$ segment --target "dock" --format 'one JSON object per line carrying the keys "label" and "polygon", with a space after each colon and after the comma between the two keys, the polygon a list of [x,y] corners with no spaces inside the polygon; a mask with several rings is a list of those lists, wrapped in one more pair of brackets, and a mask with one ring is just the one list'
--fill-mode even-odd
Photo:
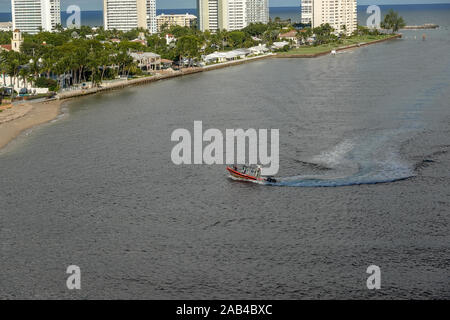
{"label": "dock", "polygon": [[406,26],[401,29],[404,30],[413,30],[430,29],[435,29],[439,28],[439,25],[435,24],[424,24],[422,25],[418,25]]}

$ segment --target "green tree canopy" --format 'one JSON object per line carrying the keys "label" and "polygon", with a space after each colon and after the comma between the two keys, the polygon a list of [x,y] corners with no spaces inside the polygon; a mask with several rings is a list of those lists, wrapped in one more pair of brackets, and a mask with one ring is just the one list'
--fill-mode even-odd
{"label": "green tree canopy", "polygon": [[398,13],[391,9],[390,9],[388,13],[386,14],[382,23],[381,22],[381,27],[385,29],[389,29],[393,31],[391,32],[396,32],[400,29],[404,27],[405,27],[406,24],[404,20]]}

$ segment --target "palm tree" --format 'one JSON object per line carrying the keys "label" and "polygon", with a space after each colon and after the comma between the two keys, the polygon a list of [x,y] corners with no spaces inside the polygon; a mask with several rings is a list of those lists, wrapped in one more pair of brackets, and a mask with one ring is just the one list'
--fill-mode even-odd
{"label": "palm tree", "polygon": [[8,56],[7,51],[1,51],[0,54],[0,72],[2,76],[3,80],[3,85],[6,86],[6,75],[8,71]]}
{"label": "palm tree", "polygon": [[16,52],[12,51],[9,52],[8,67],[8,73],[11,79],[11,86],[16,83],[16,78],[19,72],[21,63],[20,62],[20,54]]}
{"label": "palm tree", "polygon": [[28,72],[27,68],[21,68],[19,71],[18,75],[19,75],[22,80],[23,83],[23,87],[27,88],[27,79],[29,75],[29,70]]}
{"label": "palm tree", "polygon": [[64,30],[63,26],[62,25],[58,23],[58,24],[55,25],[55,30],[59,32],[63,32]]}
{"label": "palm tree", "polygon": [[100,65],[102,69],[100,80],[100,84],[101,82],[102,84],[106,69],[111,63],[111,57],[112,51],[110,47],[109,46],[105,46],[105,47],[100,53],[98,58],[98,62]]}
{"label": "palm tree", "polygon": [[38,58],[30,59],[30,60],[28,65],[30,69],[30,74],[32,74],[34,80],[31,80],[35,82],[40,72],[40,64],[42,61],[42,59]]}
{"label": "palm tree", "polygon": [[342,25],[341,27],[342,31],[341,36],[343,38],[345,38],[347,34],[347,27],[346,25]]}
{"label": "palm tree", "polygon": [[298,35],[299,37],[302,41],[302,43],[307,43],[307,41],[313,34],[313,33],[312,29],[308,27],[309,28],[302,29],[299,33]]}
{"label": "palm tree", "polygon": [[48,79],[49,79],[53,68],[54,68],[55,62],[54,56],[53,56],[49,54],[44,57],[42,67],[43,71],[45,72]]}

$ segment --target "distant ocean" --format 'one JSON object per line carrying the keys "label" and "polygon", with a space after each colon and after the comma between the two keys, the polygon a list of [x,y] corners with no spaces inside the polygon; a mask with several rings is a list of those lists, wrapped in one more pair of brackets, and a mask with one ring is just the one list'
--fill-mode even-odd
{"label": "distant ocean", "polygon": [[[383,14],[392,8],[405,18],[407,24],[412,25],[428,23],[435,23],[444,26],[450,26],[450,4],[430,4],[408,5],[380,5]],[[300,22],[300,6],[296,7],[270,7],[270,14],[271,18],[279,17],[283,19],[290,19],[294,22]],[[95,26],[99,26],[103,24],[103,18],[102,11],[83,11],[81,17],[81,21],[83,25]],[[158,9],[157,14],[165,13],[166,14],[181,14],[188,13],[197,15],[197,10],[195,9]],[[366,12],[367,6],[358,6],[358,19],[360,24],[364,25],[369,15]],[[11,21],[11,13],[0,13],[0,22],[7,21]],[[68,14],[62,11],[62,23],[65,25]]]}

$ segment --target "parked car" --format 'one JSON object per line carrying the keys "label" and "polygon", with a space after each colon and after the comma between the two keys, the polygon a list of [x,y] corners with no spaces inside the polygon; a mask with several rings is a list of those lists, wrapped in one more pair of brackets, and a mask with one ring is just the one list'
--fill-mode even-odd
{"label": "parked car", "polygon": [[28,94],[28,92],[27,88],[21,88],[19,91],[19,96],[24,96]]}
{"label": "parked car", "polygon": [[13,88],[11,87],[2,87],[1,89],[0,87],[0,92],[4,97],[8,97],[12,96],[13,92]]}

